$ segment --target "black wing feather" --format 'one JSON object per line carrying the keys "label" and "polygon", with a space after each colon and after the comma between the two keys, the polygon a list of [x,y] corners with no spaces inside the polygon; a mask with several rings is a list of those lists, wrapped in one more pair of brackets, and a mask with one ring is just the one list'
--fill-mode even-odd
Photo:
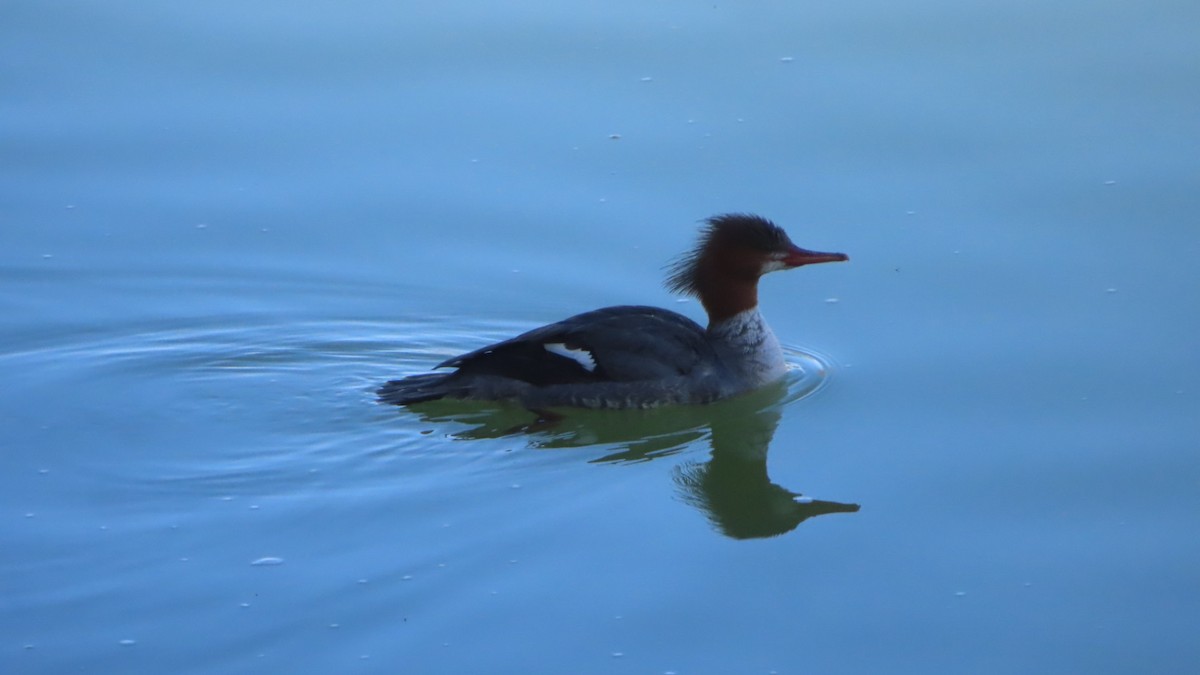
{"label": "black wing feather", "polygon": [[[658,379],[686,374],[711,350],[701,327],[689,318],[671,311],[646,306],[618,306],[583,313],[443,362],[437,367],[455,367],[462,375],[492,375],[523,381],[538,386],[600,382],[623,382]],[[544,345],[561,343],[572,349],[586,350],[597,366],[590,371],[574,359],[548,351]]]}

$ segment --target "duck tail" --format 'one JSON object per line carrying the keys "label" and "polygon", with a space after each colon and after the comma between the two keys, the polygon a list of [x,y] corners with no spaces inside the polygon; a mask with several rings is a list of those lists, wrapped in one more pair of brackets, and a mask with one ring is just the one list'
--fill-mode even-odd
{"label": "duck tail", "polygon": [[376,393],[382,403],[400,406],[440,399],[452,394],[455,388],[447,386],[447,381],[453,373],[433,373],[410,376],[402,379],[389,381],[377,389]]}

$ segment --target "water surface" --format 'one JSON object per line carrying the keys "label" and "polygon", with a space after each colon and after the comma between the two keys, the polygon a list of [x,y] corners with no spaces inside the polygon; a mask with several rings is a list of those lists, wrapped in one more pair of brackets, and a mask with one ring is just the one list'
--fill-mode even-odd
{"label": "water surface", "polygon": [[[0,14],[0,54],[10,66],[0,111],[0,658],[3,673],[115,672],[1038,673],[1191,673],[1200,658],[1198,395],[1200,153],[1197,12],[1191,3],[893,4],[503,3],[468,1],[437,5],[214,3],[196,6],[10,3]],[[736,209],[775,218],[801,246],[849,252],[852,260],[768,277],[760,300],[794,367],[781,387],[706,408],[575,415],[548,429],[512,407],[433,405],[407,411],[377,404],[375,386],[516,332],[605,304],[657,304],[701,318],[700,309],[661,290],[662,265],[689,246],[698,219]]]}

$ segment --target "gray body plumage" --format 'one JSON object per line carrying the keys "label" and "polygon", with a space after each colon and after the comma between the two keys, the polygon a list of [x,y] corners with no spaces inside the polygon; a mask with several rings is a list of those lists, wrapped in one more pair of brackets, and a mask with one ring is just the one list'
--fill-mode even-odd
{"label": "gray body plumage", "polygon": [[702,404],[750,390],[782,376],[785,368],[778,342],[756,310],[750,310],[709,331],[687,317],[668,310],[644,306],[617,306],[586,312],[448,360],[437,366],[456,368],[452,373],[419,375],[389,382],[377,392],[384,402],[403,405],[441,398],[488,400],[514,400],[527,407],[645,408],[666,404]]}

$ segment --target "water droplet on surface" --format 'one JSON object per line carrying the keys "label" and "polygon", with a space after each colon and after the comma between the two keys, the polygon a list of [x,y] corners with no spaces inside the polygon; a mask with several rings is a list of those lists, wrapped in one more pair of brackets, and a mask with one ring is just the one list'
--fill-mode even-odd
{"label": "water droplet on surface", "polygon": [[266,557],[262,557],[252,561],[250,564],[253,566],[274,566],[283,564],[284,560],[279,557],[268,556]]}

